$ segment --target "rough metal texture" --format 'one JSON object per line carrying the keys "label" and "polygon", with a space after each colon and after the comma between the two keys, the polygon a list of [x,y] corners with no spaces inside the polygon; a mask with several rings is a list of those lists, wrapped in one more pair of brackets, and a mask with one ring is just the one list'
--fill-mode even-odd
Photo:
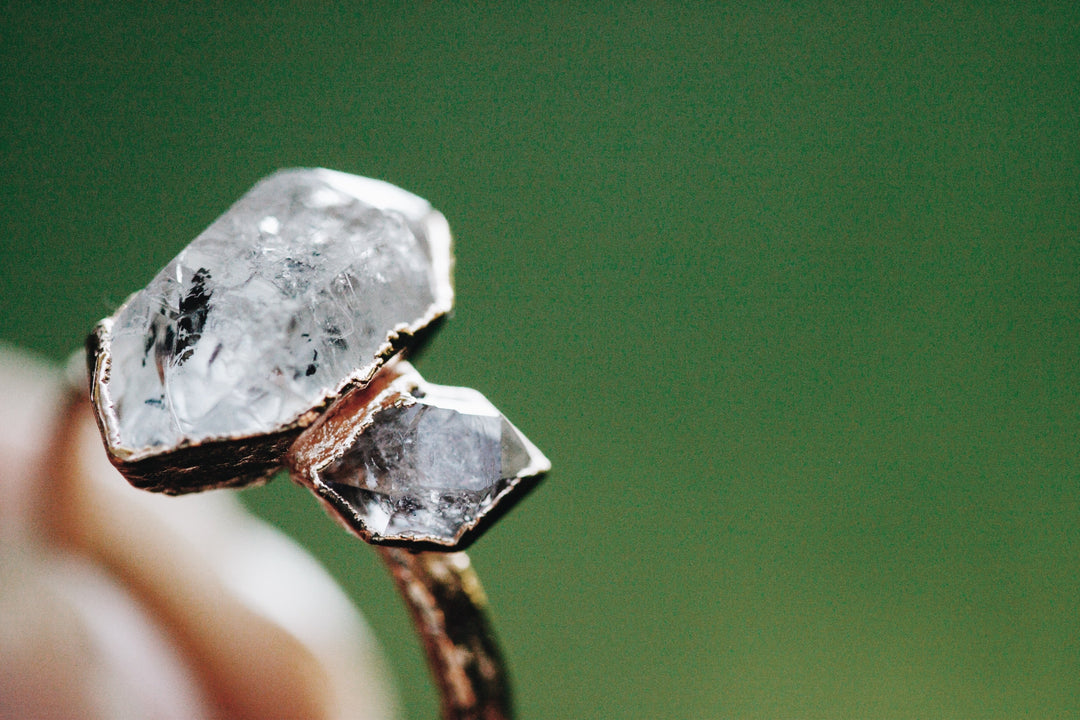
{"label": "rough metal texture", "polygon": [[509,678],[487,616],[487,601],[478,577],[465,553],[413,553],[395,548],[380,548],[381,553],[407,605],[423,644],[432,674],[439,688],[443,720],[509,720],[513,715]]}

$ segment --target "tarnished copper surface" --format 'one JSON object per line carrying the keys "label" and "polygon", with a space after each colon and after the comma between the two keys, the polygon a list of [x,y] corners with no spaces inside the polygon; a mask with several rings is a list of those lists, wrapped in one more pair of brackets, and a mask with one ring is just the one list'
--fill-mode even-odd
{"label": "tarnished copper surface", "polygon": [[377,547],[409,608],[424,645],[429,665],[439,687],[444,720],[503,720],[513,717],[508,679],[501,656],[486,616],[486,599],[478,577],[465,553],[411,552],[397,548]]}

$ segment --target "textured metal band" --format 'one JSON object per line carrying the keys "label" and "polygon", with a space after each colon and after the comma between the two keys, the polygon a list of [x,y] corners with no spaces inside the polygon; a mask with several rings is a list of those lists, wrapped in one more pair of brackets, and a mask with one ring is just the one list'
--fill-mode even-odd
{"label": "textured metal band", "polygon": [[393,576],[398,588],[408,607],[425,649],[429,665],[440,692],[444,720],[507,720],[512,717],[511,696],[507,674],[486,615],[486,597],[478,577],[465,553],[411,552],[399,548],[377,547]]}

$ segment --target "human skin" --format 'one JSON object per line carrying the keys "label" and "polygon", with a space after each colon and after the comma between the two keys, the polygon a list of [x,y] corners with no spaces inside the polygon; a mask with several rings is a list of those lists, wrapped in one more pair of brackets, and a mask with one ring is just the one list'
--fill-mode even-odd
{"label": "human skin", "polygon": [[314,561],[283,536],[246,513],[227,490],[176,499],[132,489],[108,462],[86,398],[67,388],[59,371],[24,353],[0,346],[0,612],[0,718],[343,718],[387,719],[395,714],[384,670],[363,623],[346,598]]}

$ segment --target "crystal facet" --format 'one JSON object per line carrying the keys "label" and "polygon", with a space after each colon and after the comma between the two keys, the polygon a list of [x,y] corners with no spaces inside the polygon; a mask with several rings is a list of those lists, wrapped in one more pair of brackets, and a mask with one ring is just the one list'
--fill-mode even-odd
{"label": "crystal facet", "polygon": [[[387,183],[322,169],[283,170],[259,182],[96,330],[93,393],[100,422],[114,462],[131,464],[194,447],[251,440],[224,463],[239,475],[264,474],[279,460],[281,440],[272,452],[261,452],[273,437],[307,426],[328,403],[348,388],[367,384],[383,363],[416,333],[451,308],[450,238],[445,219],[424,200]],[[153,488],[179,492],[203,489],[195,484],[181,488]],[[237,484],[234,479],[218,478],[210,484]],[[190,470],[206,462],[192,458]]]}
{"label": "crystal facet", "polygon": [[369,541],[389,543],[431,543],[452,548],[524,479],[545,472],[551,466],[543,454],[480,393],[472,389],[434,385],[424,382],[407,363],[399,362],[383,371],[396,376],[376,395],[363,398],[363,409],[347,408],[339,415],[332,410],[321,427],[311,429],[312,457],[326,457],[326,447],[335,446],[330,458],[311,466],[305,479],[339,517]]}

